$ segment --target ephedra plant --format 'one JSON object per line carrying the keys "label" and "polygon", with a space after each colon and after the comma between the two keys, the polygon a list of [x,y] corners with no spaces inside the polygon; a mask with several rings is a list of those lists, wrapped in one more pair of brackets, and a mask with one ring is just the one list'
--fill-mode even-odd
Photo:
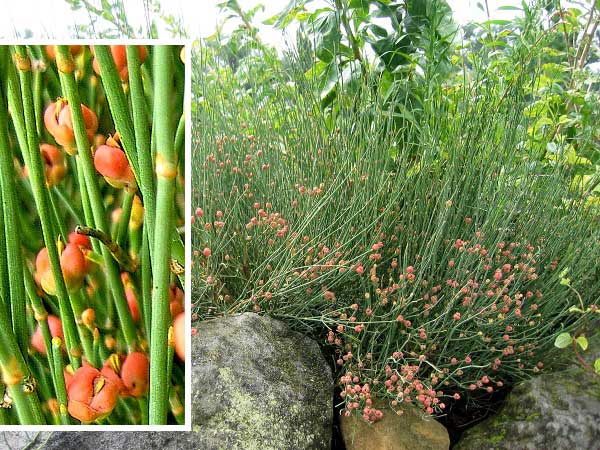
{"label": "ephedra plant", "polygon": [[173,327],[184,328],[183,235],[183,181],[180,167],[184,152],[183,115],[184,67],[179,47],[130,45],[68,46],[0,46],[0,225],[5,237],[0,244],[0,358],[3,394],[0,424],[182,424],[184,420],[184,344],[183,333]]}
{"label": "ephedra plant", "polygon": [[[334,111],[319,108],[319,99],[305,73],[269,77],[269,85],[282,91],[266,102],[256,97],[262,86],[238,82],[237,74],[225,67],[217,71],[200,66],[193,140],[193,258],[192,277],[196,313],[201,317],[252,311],[273,316],[320,340],[336,371],[343,412],[376,422],[382,415],[373,405],[377,397],[394,409],[405,403],[415,404],[430,414],[446,414],[455,401],[481,402],[498,390],[546,369],[556,335],[576,328],[580,318],[568,312],[571,307],[596,309],[600,282],[599,209],[596,201],[570,186],[572,166],[559,154],[550,164],[541,159],[548,141],[536,141],[526,132],[533,119],[522,114],[528,100],[521,94],[523,86],[536,80],[525,73],[500,85],[468,72],[452,85],[430,83],[417,116],[399,116],[389,111],[408,111],[403,98],[388,97],[382,102],[376,85],[357,86],[354,94],[338,102]],[[567,142],[555,144],[568,152]]]}

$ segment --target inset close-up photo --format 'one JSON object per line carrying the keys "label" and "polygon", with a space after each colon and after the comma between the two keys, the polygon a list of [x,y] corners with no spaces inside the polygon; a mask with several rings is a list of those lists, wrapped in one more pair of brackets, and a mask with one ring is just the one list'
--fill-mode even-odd
{"label": "inset close-up photo", "polygon": [[2,370],[0,425],[183,425],[185,421],[185,353],[186,317],[184,295],[185,189],[184,185],[185,139],[184,113],[185,73],[183,45],[85,45],[81,40],[74,45],[36,44],[0,45],[0,226],[5,236],[0,242],[0,366]]}

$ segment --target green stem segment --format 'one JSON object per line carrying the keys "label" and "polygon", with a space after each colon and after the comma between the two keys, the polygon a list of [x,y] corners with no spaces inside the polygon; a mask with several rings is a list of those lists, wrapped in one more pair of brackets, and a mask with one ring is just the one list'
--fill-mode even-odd
{"label": "green stem segment", "polygon": [[[25,424],[45,424],[38,397],[35,392],[24,393],[24,383],[31,375],[23,354],[22,348],[26,348],[27,337],[25,335],[25,345],[20,348],[18,340],[23,338],[15,326],[15,332],[10,332],[13,328],[6,305],[15,303],[19,304],[19,313],[25,314],[25,294],[22,266],[17,266],[18,270],[9,270],[8,278],[11,285],[9,290],[4,289],[4,294],[8,294],[10,298],[3,298],[0,303],[0,326],[3,331],[0,335],[0,366],[2,370],[2,380],[15,404],[20,423]],[[0,112],[0,153],[2,153],[2,165],[4,170],[6,165],[5,156],[10,155],[7,124],[8,118],[7,93],[8,89],[5,74],[8,69],[8,55],[5,48],[0,55]],[[7,196],[14,195],[14,191],[10,194],[9,189],[15,187],[2,182],[2,200],[4,204],[2,210],[3,222],[7,231],[16,232],[16,230],[10,228],[14,223],[11,218],[4,215],[11,210],[7,206]],[[20,247],[17,241],[10,242],[10,236],[7,236],[7,250],[20,252]],[[17,278],[10,272],[19,272],[20,290],[15,291],[13,284]],[[26,327],[25,315],[19,325]],[[20,292],[20,298],[15,298],[15,292]],[[8,269],[8,265],[2,264],[3,269]],[[12,212],[16,218],[16,211]],[[10,257],[8,251],[6,257]],[[6,175],[2,173],[2,178]],[[3,254],[0,258],[5,258]]]}
{"label": "green stem segment", "polygon": [[[27,140],[27,146],[22,148],[23,153],[28,155],[24,159],[29,162],[28,168],[36,206],[39,213],[45,245],[47,249],[51,268],[56,287],[64,335],[67,345],[70,361],[74,368],[78,368],[81,364],[81,348],[76,336],[77,332],[75,320],[71,307],[68,293],[61,270],[57,242],[58,235],[53,228],[52,211],[46,183],[36,126],[32,89],[31,63],[25,46],[15,46],[15,57],[18,62],[19,76],[21,84],[21,96]],[[15,125],[22,123],[22,119],[16,118]]]}
{"label": "green stem segment", "polygon": [[144,207],[144,222],[149,233],[149,239],[152,243],[154,236],[154,222],[156,206],[152,156],[150,149],[150,137],[148,126],[147,113],[148,109],[144,93],[138,49],[135,47],[126,47],[128,64],[130,92],[133,114],[133,121],[137,154],[138,158],[139,167],[140,189],[142,196]]}
{"label": "green stem segment", "polygon": [[130,219],[133,202],[135,195],[136,194],[128,190],[125,190],[123,194],[124,195],[123,200],[121,211],[121,216],[117,227],[116,240],[117,245],[123,248],[124,246]]}
{"label": "green stem segment", "polygon": [[[81,107],[81,103],[76,81],[72,70],[64,70],[59,73],[61,83],[71,111],[74,131],[78,154],[76,158],[77,164],[82,166],[88,197],[92,210],[93,218],[97,229],[105,233],[109,231],[108,222],[98,183],[98,175],[95,170],[87,136]],[[112,256],[110,251],[102,245],[102,253],[108,275],[108,279],[122,329],[129,351],[134,351],[137,347],[137,335],[134,322],[127,303],[118,264]],[[57,46],[57,60],[59,67],[68,68],[73,68],[72,57],[67,46]]]}
{"label": "green stem segment", "polygon": [[23,275],[23,266],[18,219],[19,215],[17,203],[16,177],[12,153],[9,147],[6,86],[4,85],[0,94],[0,99],[2,106],[0,113],[0,188],[2,192],[2,207],[4,215],[4,237],[6,248],[6,259],[10,267],[8,271],[9,281],[9,291],[12,325],[20,347],[23,354],[26,355],[28,343],[28,333],[26,320],[25,307],[26,302]]}
{"label": "green stem segment", "polygon": [[122,84],[116,69],[113,58],[108,46],[99,45],[94,47],[95,54],[100,68],[101,78],[116,128],[120,136],[123,147],[136,178],[136,180],[140,185],[138,162],[132,119],[131,119],[125,95],[122,88]]}
{"label": "green stem segment", "polygon": [[68,400],[64,376],[64,368],[62,359],[61,348],[62,342],[59,337],[54,337],[52,340],[52,351],[54,363],[53,369],[58,403],[59,403],[59,413],[61,424],[66,425],[70,424],[70,419],[68,414],[67,405]]}
{"label": "green stem segment", "polygon": [[177,173],[177,163],[175,155],[174,136],[170,119],[169,101],[172,83],[172,50],[167,46],[156,46],[153,60],[155,81],[154,98],[154,112],[157,148],[156,161],[157,189],[157,206],[155,224],[154,242],[150,242],[154,249],[152,255],[153,290],[152,301],[152,314],[150,356],[150,395],[149,424],[166,424],[170,380],[167,373],[168,363],[168,331],[171,321],[169,306],[170,260],[170,238],[173,225],[172,221],[174,209],[175,181]]}

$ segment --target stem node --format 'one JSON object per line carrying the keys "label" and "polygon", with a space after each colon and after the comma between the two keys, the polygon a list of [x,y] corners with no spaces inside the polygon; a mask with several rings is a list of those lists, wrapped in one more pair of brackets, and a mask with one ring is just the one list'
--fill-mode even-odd
{"label": "stem node", "polygon": [[161,153],[157,151],[156,160],[156,173],[158,178],[162,178],[166,179],[171,180],[175,179],[177,175],[177,165],[175,162],[168,159]]}
{"label": "stem node", "polygon": [[15,62],[16,66],[19,71],[26,72],[31,71],[31,61],[28,55],[23,56],[21,55],[17,52],[14,56],[15,56]]}

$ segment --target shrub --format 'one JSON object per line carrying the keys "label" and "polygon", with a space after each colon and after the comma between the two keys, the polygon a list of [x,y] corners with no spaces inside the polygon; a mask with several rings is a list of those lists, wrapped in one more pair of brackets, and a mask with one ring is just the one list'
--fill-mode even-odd
{"label": "shrub", "polygon": [[392,111],[402,110],[402,98],[392,99],[392,107],[382,107],[376,86],[365,84],[354,97],[345,99],[333,115],[320,111],[311,83],[297,76],[277,100],[263,104],[236,82],[235,74],[225,69],[216,74],[201,67],[197,72],[193,168],[193,287],[198,317],[254,311],[280,318],[295,328],[318,337],[332,355],[347,414],[358,409],[365,420],[374,421],[381,415],[371,408],[371,396],[387,398],[392,406],[405,401],[417,404],[430,414],[442,413],[451,401],[466,395],[471,401],[540,371],[558,333],[575,328],[579,319],[567,313],[572,304],[584,308],[594,303],[599,284],[600,244],[598,238],[598,210],[581,192],[569,189],[570,165],[540,162],[538,155],[547,142],[533,141],[526,131],[533,118],[523,114],[527,99],[519,94],[524,77],[499,88],[465,74],[465,83],[448,86],[432,83],[419,116],[398,126]]}

